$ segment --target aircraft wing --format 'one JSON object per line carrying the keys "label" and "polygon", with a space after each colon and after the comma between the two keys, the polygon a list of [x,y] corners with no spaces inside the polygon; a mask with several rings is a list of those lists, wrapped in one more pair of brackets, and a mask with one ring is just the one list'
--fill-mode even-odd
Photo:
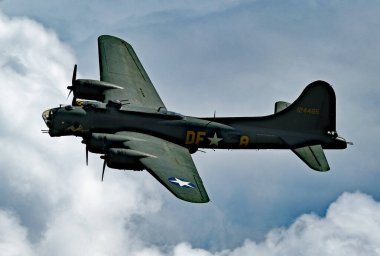
{"label": "aircraft wing", "polygon": [[186,148],[162,139],[150,135],[133,132],[119,132],[118,135],[122,135],[129,139],[123,144],[128,148],[140,152],[147,155],[147,157],[143,157],[139,160],[145,167],[149,173],[153,176],[164,186],[177,197],[183,200],[196,203],[205,203],[209,201],[209,198],[189,152]]}
{"label": "aircraft wing", "polygon": [[125,106],[152,108],[157,110],[160,108],[166,108],[154,87],[138,58],[131,45],[121,39],[107,35],[103,35],[98,38],[99,61],[100,69],[100,80],[117,85],[124,89],[118,89],[106,90],[104,102],[108,102],[110,100],[119,100],[126,104]]}

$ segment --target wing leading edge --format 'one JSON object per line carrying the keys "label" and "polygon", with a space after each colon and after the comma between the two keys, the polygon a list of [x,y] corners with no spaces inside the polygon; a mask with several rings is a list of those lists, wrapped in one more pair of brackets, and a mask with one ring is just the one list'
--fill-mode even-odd
{"label": "wing leading edge", "polygon": [[127,106],[140,107],[157,109],[162,108],[166,108],[154,87],[145,70],[139,60],[131,45],[119,38],[107,35],[103,35],[98,38],[99,61],[100,71],[100,80],[106,82],[117,85],[123,88],[122,90],[118,89],[110,90],[105,91],[104,95],[105,97],[104,102],[108,102],[110,100],[120,100],[127,104]]}
{"label": "wing leading edge", "polygon": [[189,152],[186,148],[159,138],[145,134],[133,132],[120,132],[116,134],[132,138],[123,143],[127,148],[146,153],[155,157],[144,157],[139,160],[153,177],[154,177],[164,186],[177,197],[188,202],[201,203],[205,203],[209,201],[209,198]]}

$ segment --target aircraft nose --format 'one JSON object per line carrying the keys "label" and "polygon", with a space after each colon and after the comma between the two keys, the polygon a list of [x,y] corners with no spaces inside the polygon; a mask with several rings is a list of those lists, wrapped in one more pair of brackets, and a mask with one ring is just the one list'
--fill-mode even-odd
{"label": "aircraft nose", "polygon": [[48,128],[52,127],[51,126],[52,120],[52,109],[47,109],[49,110],[45,110],[42,114],[42,117],[44,121]]}

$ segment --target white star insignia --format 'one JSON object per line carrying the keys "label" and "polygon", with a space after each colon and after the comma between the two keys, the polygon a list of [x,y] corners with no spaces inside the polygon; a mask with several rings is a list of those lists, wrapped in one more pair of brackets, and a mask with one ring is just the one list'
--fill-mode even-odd
{"label": "white star insignia", "polygon": [[173,178],[175,179],[172,178],[168,180],[172,183],[174,183],[181,187],[185,187],[194,188],[194,185],[190,182],[184,181],[175,177]]}
{"label": "white star insignia", "polygon": [[212,146],[210,145],[214,145],[218,146],[218,143],[224,139],[222,138],[218,138],[216,132],[215,132],[213,137],[208,137],[209,141],[210,139],[210,144],[208,145]]}

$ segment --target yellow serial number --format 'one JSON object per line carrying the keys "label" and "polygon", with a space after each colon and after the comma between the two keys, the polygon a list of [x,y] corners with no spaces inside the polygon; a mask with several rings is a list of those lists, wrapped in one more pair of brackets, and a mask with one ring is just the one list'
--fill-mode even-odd
{"label": "yellow serial number", "polygon": [[297,107],[297,113],[307,114],[314,115],[319,115],[320,113],[320,109],[318,108],[301,107],[300,107]]}

